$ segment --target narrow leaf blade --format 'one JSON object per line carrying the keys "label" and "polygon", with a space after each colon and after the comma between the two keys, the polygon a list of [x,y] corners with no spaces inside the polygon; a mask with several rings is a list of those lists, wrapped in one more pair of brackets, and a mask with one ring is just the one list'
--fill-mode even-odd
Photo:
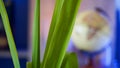
{"label": "narrow leaf blade", "polygon": [[20,68],[20,62],[19,64],[18,54],[16,48],[14,39],[12,33],[9,20],[8,17],[7,12],[5,8],[5,6],[3,2],[3,0],[0,0],[0,12],[2,19],[5,30],[8,42],[10,50],[10,52],[12,57],[13,63],[15,68]]}
{"label": "narrow leaf blade", "polygon": [[34,0],[36,1],[35,6],[34,16],[33,29],[32,34],[33,32],[32,37],[32,47],[33,45],[32,54],[32,68],[39,68],[40,66],[40,0]]}
{"label": "narrow leaf blade", "polygon": [[56,0],[56,2],[53,15],[50,27],[48,36],[47,40],[46,47],[43,60],[41,67],[43,68],[46,62],[46,60],[48,57],[49,50],[51,46],[49,45],[51,42],[51,38],[52,40],[54,30],[57,22],[58,20],[59,15],[60,17],[60,13],[64,0]]}

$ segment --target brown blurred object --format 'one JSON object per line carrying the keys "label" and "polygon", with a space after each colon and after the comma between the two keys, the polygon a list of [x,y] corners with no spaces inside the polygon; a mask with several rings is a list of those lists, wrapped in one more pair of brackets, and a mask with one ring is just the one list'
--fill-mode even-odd
{"label": "brown blurred object", "polygon": [[0,48],[5,48],[7,45],[7,41],[6,37],[2,36],[0,36]]}

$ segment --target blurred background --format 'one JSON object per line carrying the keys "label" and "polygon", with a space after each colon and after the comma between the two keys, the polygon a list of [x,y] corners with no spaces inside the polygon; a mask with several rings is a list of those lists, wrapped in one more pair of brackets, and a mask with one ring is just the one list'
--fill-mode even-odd
{"label": "blurred background", "polygon": [[[35,0],[4,0],[6,7],[10,20],[10,22],[12,30],[16,44],[17,49],[19,54],[20,64],[21,64],[21,68],[26,68],[26,63],[27,61],[31,61],[31,48],[32,50],[31,43],[31,36],[32,26],[33,16],[34,6]],[[80,7],[79,13],[86,10],[90,9],[94,9],[94,8],[98,7],[104,10],[110,17],[112,24],[114,28],[113,27],[114,33],[114,39],[113,44],[114,42],[113,49],[113,56],[114,54],[113,60],[114,64],[119,68],[120,66],[120,51],[119,53],[120,47],[120,35],[120,4],[119,6],[120,0],[83,0]],[[53,10],[54,8],[55,0],[41,0],[41,16],[40,20],[41,24],[41,60],[43,57],[45,46],[46,41],[49,28],[51,19],[52,17]],[[5,33],[1,18],[0,16],[0,68],[14,68],[13,65],[10,53],[9,52],[9,48],[7,42]]]}

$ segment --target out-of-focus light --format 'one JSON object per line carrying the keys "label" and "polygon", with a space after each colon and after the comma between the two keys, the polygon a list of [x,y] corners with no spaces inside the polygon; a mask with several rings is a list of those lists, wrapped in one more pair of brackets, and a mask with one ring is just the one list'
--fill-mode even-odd
{"label": "out-of-focus light", "polygon": [[116,0],[116,5],[117,9],[119,9],[120,11],[120,0]]}

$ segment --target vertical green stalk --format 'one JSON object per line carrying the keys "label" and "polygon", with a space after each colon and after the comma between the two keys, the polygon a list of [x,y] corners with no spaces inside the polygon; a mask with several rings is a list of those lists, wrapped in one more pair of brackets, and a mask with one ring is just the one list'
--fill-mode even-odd
{"label": "vertical green stalk", "polygon": [[36,1],[35,5],[34,18],[33,26],[32,37],[32,47],[33,45],[32,49],[33,47],[32,54],[32,68],[39,68],[40,66],[40,0],[34,0]]}
{"label": "vertical green stalk", "polygon": [[11,29],[10,24],[7,13],[5,7],[4,2],[3,4],[3,0],[0,0],[0,12],[2,19],[5,30],[8,42],[10,50],[11,55],[12,57],[13,63],[15,68],[20,68],[20,66],[17,52],[14,40]]}
{"label": "vertical green stalk", "polygon": [[51,37],[52,38],[55,27],[58,20],[58,18],[60,15],[60,13],[64,0],[56,0],[55,8],[53,14],[51,23],[48,36],[47,40],[46,47],[43,60],[41,67],[43,68],[46,62],[46,59],[48,58],[49,48],[50,50],[50,45],[49,45],[51,41]]}

